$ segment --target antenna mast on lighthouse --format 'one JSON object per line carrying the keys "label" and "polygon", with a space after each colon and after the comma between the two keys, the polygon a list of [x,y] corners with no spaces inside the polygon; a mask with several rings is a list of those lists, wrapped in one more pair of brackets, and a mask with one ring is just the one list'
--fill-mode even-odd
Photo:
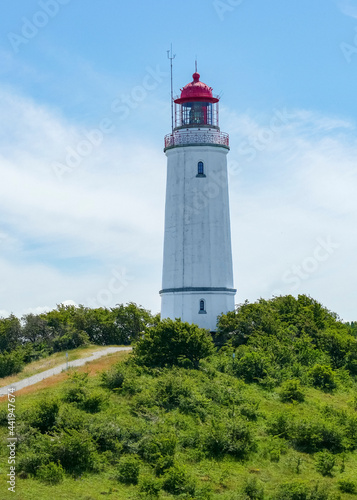
{"label": "antenna mast on lighthouse", "polygon": [[172,134],[173,132],[173,120],[174,122],[173,115],[173,59],[177,56],[172,54],[172,43],[171,46],[170,50],[167,51],[167,56],[170,61],[171,77],[171,116]]}

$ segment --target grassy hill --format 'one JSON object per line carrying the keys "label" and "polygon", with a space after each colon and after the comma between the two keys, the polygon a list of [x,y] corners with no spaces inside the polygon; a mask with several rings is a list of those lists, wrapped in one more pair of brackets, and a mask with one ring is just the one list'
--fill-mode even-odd
{"label": "grassy hill", "polygon": [[289,296],[240,306],[237,311],[220,318],[219,337],[224,346],[217,351],[208,335],[192,325],[166,320],[147,330],[144,338],[139,340],[132,355],[99,373],[75,372],[56,385],[16,397],[17,466],[16,493],[7,493],[7,408],[3,402],[0,407],[1,466],[0,497],[25,500],[72,499],[80,500],[157,498],[216,499],[326,500],[351,499],[357,495],[357,430],[356,339],[354,325],[345,324],[311,298],[301,295],[297,300]]}

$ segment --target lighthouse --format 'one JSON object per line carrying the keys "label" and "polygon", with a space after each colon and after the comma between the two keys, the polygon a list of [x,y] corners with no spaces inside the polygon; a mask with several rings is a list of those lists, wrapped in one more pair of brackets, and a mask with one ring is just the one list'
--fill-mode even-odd
{"label": "lighthouse", "polygon": [[163,267],[161,298],[161,318],[179,318],[183,321],[196,324],[213,332],[216,328],[218,315],[234,310],[234,298],[236,291],[233,285],[233,277],[227,165],[227,154],[229,150],[229,135],[221,132],[219,126],[219,98],[212,93],[212,88],[200,81],[200,75],[195,71],[192,82],[181,88],[181,95],[175,99],[174,124],[172,132],[165,136],[165,146],[164,151],[167,157],[167,173]]}

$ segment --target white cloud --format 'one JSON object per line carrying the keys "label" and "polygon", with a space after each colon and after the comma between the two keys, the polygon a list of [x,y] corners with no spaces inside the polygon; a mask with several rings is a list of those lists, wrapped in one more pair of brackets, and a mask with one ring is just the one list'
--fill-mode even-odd
{"label": "white cloud", "polygon": [[[355,258],[357,238],[354,228],[357,222],[357,203],[354,194],[357,188],[357,174],[355,163],[357,144],[354,125],[339,119],[319,116],[309,111],[290,112],[290,120],[273,130],[270,126],[271,117],[265,118],[265,124],[255,124],[247,130],[247,123],[252,122],[252,117],[237,117],[231,113],[228,121],[235,123],[235,134],[230,138],[235,144],[230,155],[241,167],[239,174],[231,177],[231,212],[236,283],[238,290],[238,301],[248,299],[254,300],[260,295],[267,298],[274,292],[298,294],[308,293],[347,320],[355,318],[356,283]],[[328,254],[324,253],[322,261],[313,261],[320,239],[339,245]],[[245,141],[250,145],[239,155],[239,145]],[[295,272],[302,273],[303,278],[298,278]]]}
{"label": "white cloud", "polygon": [[354,0],[341,0],[338,5],[339,5],[341,12],[347,16],[352,17],[357,19],[357,2]]}

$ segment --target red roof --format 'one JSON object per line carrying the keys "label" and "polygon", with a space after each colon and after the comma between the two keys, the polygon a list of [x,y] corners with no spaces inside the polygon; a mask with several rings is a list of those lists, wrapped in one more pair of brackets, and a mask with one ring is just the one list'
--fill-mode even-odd
{"label": "red roof", "polygon": [[175,103],[180,104],[187,102],[197,101],[201,101],[215,103],[220,100],[212,95],[212,88],[202,82],[199,81],[200,76],[197,72],[193,74],[193,81],[185,86],[181,91],[181,97],[175,100]]}

